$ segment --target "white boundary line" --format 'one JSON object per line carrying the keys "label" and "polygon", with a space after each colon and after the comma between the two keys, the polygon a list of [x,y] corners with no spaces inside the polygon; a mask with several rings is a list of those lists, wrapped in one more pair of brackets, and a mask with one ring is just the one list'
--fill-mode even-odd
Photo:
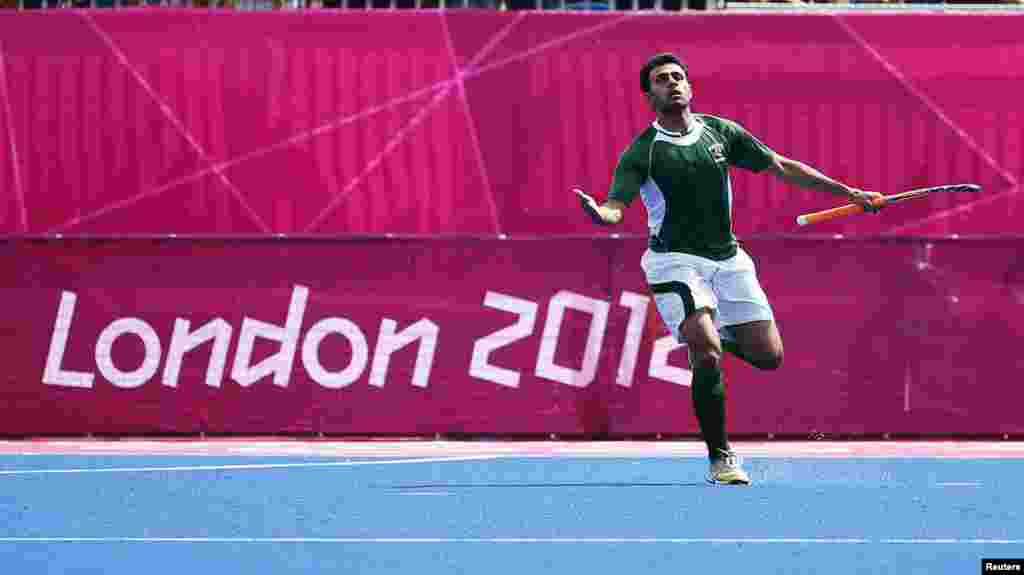
{"label": "white boundary line", "polygon": [[121,473],[144,472],[179,471],[212,471],[253,470],[304,468],[345,467],[376,465],[433,463],[496,459],[502,455],[475,455],[473,456],[439,457],[375,460],[319,462],[249,464],[204,465],[184,466],[149,467],[80,468],[60,469],[44,469],[0,470],[0,475],[10,476],[16,475],[66,474],[87,473]]}
{"label": "white boundary line", "polygon": [[[466,456],[624,458],[706,457],[706,448],[695,441],[542,442],[492,441],[469,442],[449,441],[279,441],[260,439],[241,441],[202,440],[174,441],[127,439],[115,441],[85,439],[36,441],[0,440],[0,458],[13,455],[134,456],[230,457],[235,456],[310,456],[338,458],[373,457],[413,458]],[[855,442],[737,442],[737,452],[750,459],[934,459],[1024,459],[1024,441],[1008,441],[1000,442],[912,441]]]}
{"label": "white boundary line", "polygon": [[999,539],[961,538],[939,539],[909,538],[779,538],[763,537],[680,538],[674,537],[628,538],[614,537],[568,537],[550,538],[516,537],[466,538],[432,537],[193,537],[0,537],[0,543],[227,543],[274,544],[295,543],[370,544],[470,544],[474,543],[495,544],[798,544],[802,545],[821,544],[829,545],[844,544],[863,545],[867,544],[898,545],[999,545],[1024,543],[1024,539]]}

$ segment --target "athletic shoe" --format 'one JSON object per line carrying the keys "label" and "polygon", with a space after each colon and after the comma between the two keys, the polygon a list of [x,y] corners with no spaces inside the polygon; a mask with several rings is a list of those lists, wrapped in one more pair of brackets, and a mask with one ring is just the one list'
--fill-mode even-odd
{"label": "athletic shoe", "polygon": [[706,479],[709,483],[719,485],[749,485],[751,481],[748,475],[741,467],[742,462],[739,456],[731,451],[718,450],[716,456],[711,461],[709,470]]}

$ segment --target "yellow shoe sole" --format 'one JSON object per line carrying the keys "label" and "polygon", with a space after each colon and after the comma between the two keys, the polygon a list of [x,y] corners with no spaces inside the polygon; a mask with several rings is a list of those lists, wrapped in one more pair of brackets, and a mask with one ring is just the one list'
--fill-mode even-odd
{"label": "yellow shoe sole", "polygon": [[750,485],[751,483],[750,479],[744,474],[730,473],[728,474],[724,474],[717,477],[713,477],[709,474],[706,478],[706,482],[717,485]]}

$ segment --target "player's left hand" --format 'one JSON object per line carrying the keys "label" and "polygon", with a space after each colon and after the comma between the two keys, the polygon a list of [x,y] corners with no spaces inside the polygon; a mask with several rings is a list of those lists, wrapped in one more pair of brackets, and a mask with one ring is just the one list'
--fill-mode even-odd
{"label": "player's left hand", "polygon": [[885,201],[882,194],[875,192],[870,192],[858,189],[850,188],[848,191],[848,198],[850,202],[861,206],[865,212],[872,213],[876,213],[884,207]]}
{"label": "player's left hand", "polygon": [[598,205],[595,199],[591,196],[587,194],[582,190],[578,188],[572,188],[584,211],[593,222],[601,225],[605,224],[598,212]]}

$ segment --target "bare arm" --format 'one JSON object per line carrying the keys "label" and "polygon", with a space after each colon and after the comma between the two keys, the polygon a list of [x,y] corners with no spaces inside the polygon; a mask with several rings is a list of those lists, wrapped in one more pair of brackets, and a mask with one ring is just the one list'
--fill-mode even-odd
{"label": "bare arm", "polygon": [[595,199],[579,189],[572,189],[580,201],[582,208],[592,220],[599,225],[610,225],[619,224],[623,218],[623,211],[626,206],[621,201],[610,199],[602,204],[598,204]]}
{"label": "bare arm", "polygon": [[867,211],[877,211],[876,202],[880,201],[881,194],[856,189],[828,177],[807,164],[776,154],[771,170],[775,175],[787,182],[805,188],[821,190],[844,198],[851,202],[862,206]]}

